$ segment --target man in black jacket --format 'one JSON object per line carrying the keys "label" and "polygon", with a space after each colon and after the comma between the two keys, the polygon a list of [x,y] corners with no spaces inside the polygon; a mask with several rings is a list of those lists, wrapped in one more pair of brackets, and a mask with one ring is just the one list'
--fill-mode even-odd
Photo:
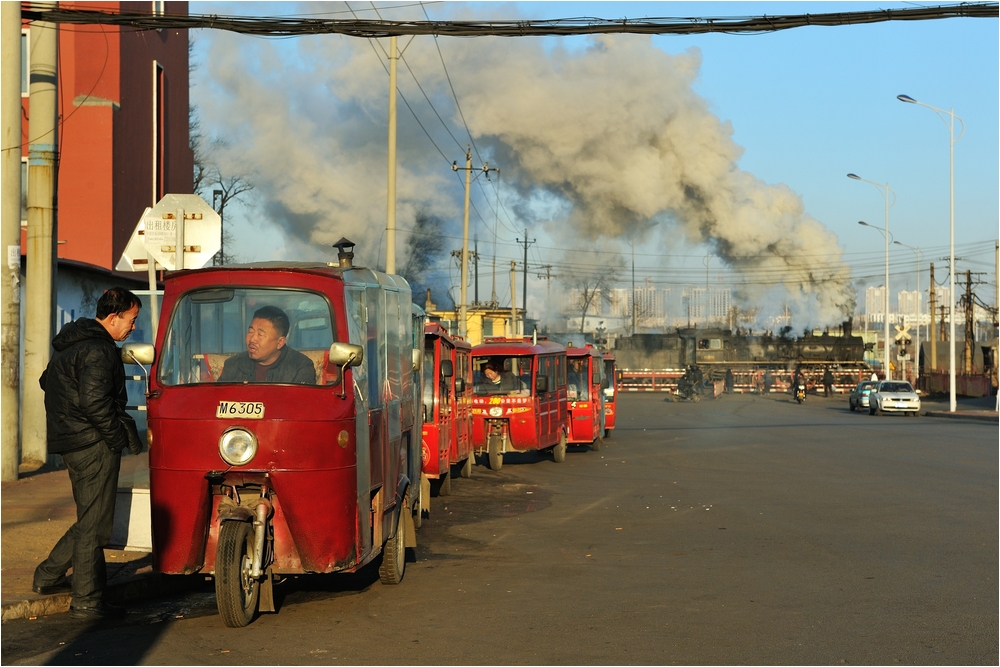
{"label": "man in black jacket", "polygon": [[[61,454],[68,470],[77,509],[77,521],[55,545],[46,560],[36,567],[32,590],[43,595],[72,589],[71,615],[80,618],[98,618],[125,614],[124,609],[104,602],[106,567],[103,550],[111,536],[121,453],[126,448],[137,454],[142,448],[132,418],[126,413],[127,398],[124,367],[116,341],[125,341],[134,329],[141,304],[136,296],[124,288],[116,287],[105,292],[98,301],[96,319],[83,318],[66,324],[53,340],[54,353],[40,381],[45,397],[48,451]],[[73,570],[72,585],[65,576],[71,565]]]}
{"label": "man in black jacket", "polygon": [[289,318],[284,311],[275,306],[264,306],[256,311],[248,328],[246,339],[247,351],[234,355],[225,361],[219,382],[258,382],[304,384],[315,384],[317,380],[315,366],[307,356],[287,346],[287,336],[290,326]]}

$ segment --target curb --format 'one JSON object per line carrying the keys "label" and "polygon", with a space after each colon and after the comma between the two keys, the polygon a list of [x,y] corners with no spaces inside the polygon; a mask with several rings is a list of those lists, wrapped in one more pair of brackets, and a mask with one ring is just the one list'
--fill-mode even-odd
{"label": "curb", "polygon": [[995,412],[983,411],[972,412],[970,411],[959,411],[955,412],[945,411],[927,411],[924,416],[939,418],[964,419],[970,419],[980,421],[997,422],[1000,418],[1000,413]]}
{"label": "curb", "polygon": [[[105,594],[109,602],[120,603],[142,599],[147,599],[190,590],[203,580],[202,575],[184,575],[174,576],[151,572],[136,575],[127,581],[108,586]],[[0,622],[68,612],[70,607],[71,596],[68,592],[59,594],[21,600],[3,604]]]}

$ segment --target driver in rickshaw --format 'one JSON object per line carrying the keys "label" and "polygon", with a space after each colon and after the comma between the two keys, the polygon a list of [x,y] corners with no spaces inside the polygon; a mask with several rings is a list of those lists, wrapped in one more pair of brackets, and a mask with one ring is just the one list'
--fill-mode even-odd
{"label": "driver in rickshaw", "polygon": [[504,369],[503,359],[490,358],[485,365],[481,381],[476,385],[477,393],[494,394],[504,394],[522,389],[520,379],[511,372]]}
{"label": "driver in rickshaw", "polygon": [[283,310],[275,306],[265,306],[255,311],[246,336],[246,351],[232,356],[225,361],[219,382],[315,384],[317,380],[315,366],[307,356],[287,345],[287,336],[290,326],[289,318]]}

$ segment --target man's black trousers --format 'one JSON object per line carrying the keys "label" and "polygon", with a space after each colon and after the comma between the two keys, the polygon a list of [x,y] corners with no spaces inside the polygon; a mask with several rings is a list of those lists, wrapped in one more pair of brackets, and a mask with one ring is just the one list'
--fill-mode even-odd
{"label": "man's black trousers", "polygon": [[62,454],[68,470],[77,511],[77,521],[54,546],[47,559],[36,568],[33,584],[39,586],[52,585],[73,566],[72,593],[74,607],[91,607],[100,603],[106,584],[106,566],[103,549],[111,538],[121,455],[110,451],[102,441],[83,449]]}

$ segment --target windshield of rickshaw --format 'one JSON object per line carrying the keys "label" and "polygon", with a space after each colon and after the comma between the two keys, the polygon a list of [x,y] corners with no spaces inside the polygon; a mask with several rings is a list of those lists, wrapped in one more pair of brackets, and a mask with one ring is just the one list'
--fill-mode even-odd
{"label": "windshield of rickshaw", "polygon": [[335,336],[331,306],[325,297],[317,293],[295,289],[266,288],[214,287],[189,292],[178,300],[172,312],[160,356],[158,379],[164,386],[219,382],[305,384],[331,384],[337,382],[324,372],[325,361]]}
{"label": "windshield of rickshaw", "polygon": [[590,399],[590,375],[587,358],[582,357],[568,358],[568,389],[567,396],[569,400],[585,401]]}
{"label": "windshield of rickshaw", "polygon": [[530,396],[532,383],[532,356],[502,356],[498,355],[487,357],[478,357],[473,359],[474,393],[480,395]]}

